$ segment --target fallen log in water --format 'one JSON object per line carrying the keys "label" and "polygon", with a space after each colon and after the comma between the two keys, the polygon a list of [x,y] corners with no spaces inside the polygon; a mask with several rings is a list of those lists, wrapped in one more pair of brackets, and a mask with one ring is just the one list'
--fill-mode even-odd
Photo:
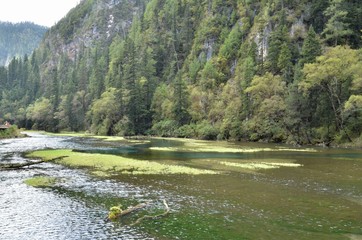
{"label": "fallen log in water", "polygon": [[149,202],[145,203],[142,203],[135,206],[131,206],[124,210],[121,209],[122,205],[118,206],[111,207],[108,215],[108,219],[111,220],[115,220],[130,213],[143,208],[147,206]]}
{"label": "fallen log in water", "polygon": [[[115,206],[111,208],[109,213],[108,216],[108,220],[115,220],[122,217],[135,211],[143,208],[147,206],[150,202],[146,202],[148,203],[142,203],[135,206],[128,207],[126,210],[122,210],[121,207],[122,206]],[[163,202],[165,207],[165,211],[163,213],[155,215],[145,215],[138,219],[130,225],[133,226],[140,223],[142,220],[147,219],[154,219],[167,215],[170,211],[170,209],[165,199]]]}
{"label": "fallen log in water", "polygon": [[64,158],[68,156],[62,156],[60,157],[55,158],[48,160],[42,160],[29,162],[23,163],[14,163],[4,164],[0,164],[0,171],[3,170],[16,170],[21,169],[25,167],[28,167],[34,165],[40,164],[46,162],[51,162],[63,159]]}

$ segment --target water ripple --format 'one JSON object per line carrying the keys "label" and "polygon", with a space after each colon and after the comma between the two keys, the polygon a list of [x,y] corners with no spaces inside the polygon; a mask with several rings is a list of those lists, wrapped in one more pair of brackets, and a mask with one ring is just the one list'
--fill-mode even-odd
{"label": "water ripple", "polygon": [[[106,221],[107,211],[103,203],[89,201],[88,197],[100,195],[123,196],[136,195],[140,189],[135,188],[112,181],[103,181],[89,177],[86,173],[80,170],[69,169],[52,163],[48,163],[18,171],[6,171],[0,172],[0,240],[42,239],[53,240],[68,239],[153,239],[144,233],[132,228],[122,226]],[[26,161],[22,158],[21,153],[46,147],[53,148],[85,148],[89,146],[71,142],[69,137],[48,137],[33,133],[31,138],[0,140],[0,161],[17,162]],[[48,175],[62,179],[57,185],[55,189],[39,188],[28,187],[23,180],[39,175]],[[85,197],[71,196],[77,193]]]}

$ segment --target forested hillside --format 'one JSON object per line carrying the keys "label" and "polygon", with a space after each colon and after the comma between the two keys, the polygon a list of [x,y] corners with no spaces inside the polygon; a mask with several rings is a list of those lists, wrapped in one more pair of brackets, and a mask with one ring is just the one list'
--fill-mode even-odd
{"label": "forested hillside", "polygon": [[133,135],[148,134],[164,136],[191,137],[206,139],[226,139],[283,142],[299,144],[323,144],[351,142],[361,142],[362,124],[362,6],[359,0],[264,0],[260,1],[238,0],[148,0],[84,0],[56,25],[50,29],[41,45],[30,57],[12,61],[8,67],[0,69],[0,117],[24,127],[52,131],[68,130],[75,131],[86,131],[101,135]]}
{"label": "forested hillside", "polygon": [[17,23],[16,24],[8,22],[0,22],[0,66],[5,66],[10,62],[13,57],[22,57],[26,55],[30,55],[34,49],[38,47],[47,29],[46,27],[40,26],[29,22]]}

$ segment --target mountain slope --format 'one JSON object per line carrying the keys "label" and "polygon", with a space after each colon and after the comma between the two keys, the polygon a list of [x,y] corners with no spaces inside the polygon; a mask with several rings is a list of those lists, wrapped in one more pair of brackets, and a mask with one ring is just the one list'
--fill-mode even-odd
{"label": "mountain slope", "polygon": [[21,57],[25,55],[25,54],[30,55],[34,49],[38,47],[44,35],[47,30],[47,28],[29,22],[17,23],[15,24],[7,22],[0,22],[0,66],[7,65],[13,57]]}
{"label": "mountain slope", "polygon": [[[226,1],[166,0],[131,0],[127,1],[109,0],[84,0],[56,25],[48,31],[44,40],[32,56],[24,62],[14,62],[0,74],[0,79],[8,88],[3,91],[1,102],[1,116],[25,126],[55,131],[62,130],[87,130],[96,134],[119,135],[149,134],[210,139],[244,139],[256,141],[288,142],[301,144],[343,142],[358,138],[362,134],[361,116],[358,110],[362,105],[360,100],[362,72],[360,48],[362,23],[361,14],[362,8],[357,1],[348,0],[252,1],[230,0]],[[318,69],[317,75],[313,75],[311,69]],[[334,72],[333,76],[321,74],[326,72]],[[329,66],[336,71],[327,70]]]}

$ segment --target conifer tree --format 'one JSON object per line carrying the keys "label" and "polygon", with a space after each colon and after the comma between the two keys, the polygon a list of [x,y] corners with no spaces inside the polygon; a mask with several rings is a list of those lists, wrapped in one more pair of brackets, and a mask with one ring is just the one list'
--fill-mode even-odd
{"label": "conifer tree", "polygon": [[342,43],[347,43],[347,37],[351,35],[353,31],[349,28],[349,24],[347,22],[347,16],[348,12],[344,10],[343,5],[345,0],[331,0],[328,8],[324,11],[324,15],[328,18],[328,20],[322,33],[325,37],[326,42],[330,43],[335,46]]}
{"label": "conifer tree", "polygon": [[301,54],[302,57],[300,61],[303,66],[306,63],[313,63],[315,60],[317,56],[321,55],[322,51],[321,50],[321,45],[318,37],[314,30],[313,26],[310,26],[307,36],[303,44]]}
{"label": "conifer tree", "polygon": [[185,83],[180,76],[176,76],[176,81],[174,86],[173,101],[174,102],[172,111],[174,120],[181,126],[189,123],[190,117],[189,113],[188,112],[189,105],[190,105],[188,97],[189,95],[187,91],[186,85]]}
{"label": "conifer tree", "polygon": [[273,74],[277,74],[280,73],[280,69],[278,66],[279,56],[281,52],[282,47],[285,43],[289,44],[290,40],[289,41],[288,31],[286,26],[279,26],[271,35],[269,41],[269,46],[268,55],[267,59],[269,63],[270,69]]}
{"label": "conifer tree", "polygon": [[279,54],[278,61],[277,65],[280,70],[284,81],[289,82],[293,81],[292,80],[292,70],[293,66],[292,61],[292,54],[289,48],[288,43],[283,43]]}

